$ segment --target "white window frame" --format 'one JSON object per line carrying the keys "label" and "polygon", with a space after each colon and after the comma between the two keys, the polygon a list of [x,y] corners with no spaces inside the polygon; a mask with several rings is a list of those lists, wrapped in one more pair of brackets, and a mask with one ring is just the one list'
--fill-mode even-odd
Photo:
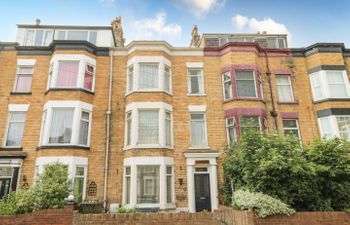
{"label": "white window frame", "polygon": [[[189,141],[190,139],[189,145],[189,149],[210,149],[208,142],[208,134],[207,125],[206,112],[207,108],[206,105],[190,105],[188,106],[189,114],[189,124],[190,136]],[[196,146],[192,145],[191,136],[191,131],[192,133],[191,126],[191,114],[203,114],[204,116],[204,120],[205,138],[205,142],[203,146]]]}
{"label": "white window frame", "polygon": [[[25,46],[49,46],[53,40],[54,30],[52,29],[38,29],[34,28],[32,29],[27,29],[25,33],[24,47]],[[42,30],[43,32],[43,39],[40,44],[41,45],[35,45],[35,40],[37,35],[37,31],[39,30]],[[28,40],[28,35],[29,31],[34,31],[34,39],[32,40]],[[48,43],[45,43],[45,38],[47,34],[45,33],[50,32],[51,32],[50,38],[48,39],[52,40]]]}
{"label": "white window frame", "polygon": [[[89,30],[73,29],[58,29],[56,30],[55,31],[55,35],[54,40],[59,40],[58,38],[58,34],[60,31],[64,31],[65,32],[65,36],[64,40],[68,40],[68,32],[73,31],[79,31],[83,32],[86,31],[87,33],[87,39],[84,41],[87,41],[95,45],[97,45],[98,39],[98,31],[96,30]],[[94,43],[90,42],[90,33],[92,32],[96,32],[96,43]]]}
{"label": "white window frame", "polygon": [[[237,138],[236,123],[236,119],[233,115],[232,117],[228,117],[225,119],[226,129],[227,143],[231,145],[232,144],[237,142]],[[229,130],[231,127],[234,131],[234,141],[235,142],[231,143],[229,135]],[[232,125],[228,124],[228,119],[233,119],[233,123]]]}
{"label": "white window frame", "polygon": [[[166,109],[165,114],[165,121],[164,123],[165,127],[164,129],[165,133],[165,145],[171,147],[173,146],[173,115],[171,111],[167,111]],[[170,120],[170,144],[168,144],[166,143],[167,135],[166,124],[167,120]],[[166,114],[168,113],[170,114],[170,118],[168,119],[166,118]]]}
{"label": "white window frame", "polygon": [[[253,70],[236,69],[234,71],[234,76],[235,74],[234,78],[236,93],[236,98],[241,98],[254,99],[259,98],[258,93],[257,87],[256,72]],[[236,74],[238,72],[243,72],[241,71],[246,72],[252,72],[254,81],[254,84],[255,96],[251,97],[243,96],[239,96],[238,93],[237,77]],[[263,97],[262,95],[261,97]],[[262,93],[262,90],[261,91]]]}
{"label": "white window frame", "polygon": [[[336,97],[336,99],[342,99],[342,98],[346,99],[350,98],[350,90],[349,81],[346,70],[321,70],[310,74],[309,77],[312,93],[313,97],[313,101],[317,101],[327,99],[332,99],[330,91],[327,79],[327,71],[334,72],[342,72],[344,83],[344,85],[346,89],[347,96],[341,97]],[[312,81],[312,77],[314,77],[315,76],[319,76],[321,88],[323,90],[322,93],[322,97],[316,98]]]}
{"label": "white window frame", "polygon": [[[172,95],[172,64],[170,60],[162,56],[136,56],[127,61],[127,75],[126,96],[134,92],[164,92],[169,94]],[[139,82],[140,64],[158,64],[158,88],[144,89],[139,88]],[[165,90],[164,82],[165,78],[165,67],[168,67],[170,70],[170,76],[169,83],[170,91]],[[129,69],[132,65],[133,67],[133,80],[132,87],[130,87],[129,74]]]}
{"label": "white window frame", "polygon": [[[223,97],[225,101],[233,98],[233,85],[231,71],[227,71],[223,73],[222,74],[222,83]],[[228,83],[226,82],[231,82],[230,95],[228,98],[226,98],[225,93],[225,83]],[[224,78],[225,80],[224,76],[227,75],[229,76],[229,80],[226,80],[225,82]]]}
{"label": "white window frame", "polygon": [[[239,116],[239,125],[240,135],[242,135],[242,129],[241,131],[242,126],[241,119],[243,117],[258,117],[259,126],[259,130],[261,133],[263,128],[262,125],[262,119],[260,115],[243,115],[245,114]],[[244,128],[246,128],[245,126]]]}
{"label": "white window frame", "polygon": [[[85,90],[89,92],[94,92],[96,76],[96,60],[88,56],[79,54],[55,54],[50,61],[49,76],[47,87],[47,91],[51,89],[80,89]],[[60,61],[79,61],[79,64],[77,78],[77,86],[75,87],[57,87],[57,81],[58,77],[59,65]],[[91,90],[87,89],[84,88],[84,79],[85,71],[87,67],[87,65],[93,66],[94,70],[92,88]]]}
{"label": "white window frame", "polygon": [[[84,102],[76,101],[48,101],[44,106],[42,123],[41,128],[41,134],[40,139],[39,146],[78,146],[89,147],[90,145],[91,134],[92,118],[92,109],[93,109],[92,105]],[[52,121],[52,115],[54,109],[67,109],[72,107],[73,113],[71,141],[70,143],[49,143],[49,139]],[[88,138],[87,145],[79,145],[79,135],[81,116],[83,111],[89,113],[89,121]]]}
{"label": "white window frame", "polygon": [[[132,102],[126,106],[125,115],[129,112],[131,112],[132,123],[131,126],[131,140],[130,145],[126,145],[127,141],[127,124],[125,121],[124,144],[124,150],[139,148],[162,148],[173,149],[174,144],[173,139],[173,121],[171,124],[171,138],[172,142],[170,146],[166,144],[166,133],[165,129],[166,125],[165,122],[166,112],[169,112],[172,118],[173,109],[171,105],[161,102]],[[158,129],[159,129],[158,133],[159,137],[158,138],[158,144],[138,144],[139,118],[139,110],[159,110],[159,124]]]}
{"label": "white window frame", "polygon": [[[28,93],[26,92],[20,92],[16,91],[17,84],[18,82],[19,68],[22,67],[32,67],[32,73],[31,71],[32,80],[31,87],[33,82],[33,77],[36,61],[36,59],[17,59],[17,63],[16,74],[15,82],[12,90],[16,93]],[[31,92],[31,91],[32,90],[28,91]]]}
{"label": "white window frame", "polygon": [[[204,71],[204,63],[202,62],[188,62],[186,63],[187,71],[187,87],[188,85],[187,92],[187,96],[206,96],[205,91],[205,90]],[[201,78],[201,82],[199,84],[199,88],[202,93],[191,93],[191,81],[190,77],[189,70],[199,70],[201,71],[201,75],[197,76]]]}
{"label": "white window frame", "polygon": [[[282,75],[276,74],[276,82],[277,90],[279,101],[280,102],[293,102],[295,101],[294,96],[293,88],[292,87],[291,76],[287,75]],[[289,101],[282,101],[280,98],[280,94],[278,90],[279,90],[278,87],[281,86],[287,86],[287,84],[279,84],[277,80],[277,77],[287,77],[288,79],[288,83],[291,94],[291,100]]]}
{"label": "white window frame", "polygon": [[[43,174],[45,167],[45,165],[58,162],[63,164],[67,166],[68,170],[68,180],[73,181],[71,182],[72,188],[74,184],[74,179],[76,172],[76,167],[84,167],[84,180],[82,200],[85,200],[86,196],[87,179],[88,169],[88,158],[83,157],[69,156],[49,156],[45,157],[37,157],[36,159],[35,174],[40,175],[38,174]],[[73,189],[72,189],[70,193],[71,194],[73,194]]]}
{"label": "white window frame", "polygon": [[[27,114],[27,112],[29,108],[29,104],[9,104],[8,107],[8,111],[6,127],[4,135],[3,143],[3,147],[6,148],[18,148],[22,146],[19,146],[6,146],[6,144],[8,133],[10,122],[10,113],[22,112],[23,113]],[[22,136],[21,145],[23,144],[22,143],[24,135],[26,120],[28,118],[25,118],[24,121],[20,121],[24,123],[24,126]]]}
{"label": "white window frame", "polygon": [[[284,134],[286,130],[297,130],[298,132],[298,137],[296,137],[300,140],[301,140],[301,136],[299,123],[299,119],[295,118],[296,119],[291,119],[287,118],[289,119],[285,118],[282,118],[282,123]],[[283,121],[287,121],[285,120],[292,120],[296,122],[296,128],[288,128],[283,126]]]}
{"label": "white window frame", "polygon": [[[141,207],[148,208],[158,207],[161,209],[168,209],[176,207],[174,202],[175,196],[175,188],[174,181],[175,183],[174,173],[172,176],[172,202],[167,204],[167,194],[166,179],[168,175],[166,169],[168,165],[174,168],[174,160],[172,157],[154,156],[148,156],[144,157],[132,157],[124,159],[124,168],[128,167],[130,167],[130,194],[129,198],[131,203],[126,203],[126,170],[124,169],[123,184],[123,195],[122,203],[123,207],[130,208],[136,208]],[[137,166],[159,166],[159,203],[137,203]]]}
{"label": "white window frame", "polygon": [[341,137],[340,135],[339,128],[337,122],[337,117],[350,117],[350,115],[329,115],[329,116],[318,118],[318,122],[320,133],[322,138],[324,138],[325,134],[322,128],[321,120],[323,120],[327,121],[330,126],[331,135],[329,138],[325,138],[328,139],[334,137]]}

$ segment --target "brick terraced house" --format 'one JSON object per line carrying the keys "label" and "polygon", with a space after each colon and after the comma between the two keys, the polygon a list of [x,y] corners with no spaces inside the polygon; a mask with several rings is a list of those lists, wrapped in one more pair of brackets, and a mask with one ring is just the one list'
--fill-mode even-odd
{"label": "brick terraced house", "polygon": [[261,131],[295,135],[306,145],[315,138],[337,136],[350,139],[350,92],[348,75],[350,71],[350,50],[340,43],[318,43],[305,48],[288,48],[286,35],[254,34],[203,34],[200,38],[197,27],[193,29],[190,47],[174,47],[164,41],[133,41],[125,46],[120,18],[116,17],[111,26],[71,26],[41,25],[39,20],[35,25],[18,25],[17,41],[13,43],[0,43],[0,141],[0,195],[3,196],[26,185],[31,185],[37,175],[43,172],[46,164],[58,161],[67,165],[76,202],[86,199],[98,199],[113,207],[117,205],[145,210],[184,210],[192,212],[217,209],[219,204],[218,187],[223,180],[222,163],[225,145],[235,142],[240,134],[252,126]]}

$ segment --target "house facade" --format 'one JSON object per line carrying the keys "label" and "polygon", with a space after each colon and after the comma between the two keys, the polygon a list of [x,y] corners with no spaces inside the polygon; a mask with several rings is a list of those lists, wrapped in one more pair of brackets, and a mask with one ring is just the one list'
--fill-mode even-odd
{"label": "house facade", "polygon": [[203,34],[200,38],[197,28],[193,29],[190,47],[174,47],[164,41],[133,41],[125,46],[120,18],[116,18],[110,26],[65,26],[43,25],[18,25],[18,34],[15,43],[0,43],[0,116],[0,138],[2,142],[0,154],[0,195],[3,196],[24,186],[31,185],[48,163],[59,161],[67,166],[75,200],[96,199],[105,201],[106,206],[117,204],[124,207],[152,210],[182,210],[191,212],[217,209],[219,204],[218,188],[223,179],[222,165],[225,146],[234,143],[245,129],[255,128],[263,132],[276,132],[293,135],[306,145],[316,138],[337,136],[350,139],[350,102],[349,75],[350,51],[341,43],[318,43],[305,48],[288,48],[287,35],[253,34]]}

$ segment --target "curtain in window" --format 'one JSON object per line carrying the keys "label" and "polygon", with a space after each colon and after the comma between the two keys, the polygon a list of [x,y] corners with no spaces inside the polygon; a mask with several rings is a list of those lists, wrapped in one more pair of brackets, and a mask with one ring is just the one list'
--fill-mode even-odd
{"label": "curtain in window", "polygon": [[167,67],[165,67],[164,76],[164,90],[166,91],[170,91],[170,69]]}
{"label": "curtain in window", "polygon": [[25,112],[11,112],[9,116],[9,120],[8,129],[7,133],[6,146],[17,146],[17,147],[21,146],[21,141],[22,139],[25,122]]}
{"label": "curtain in window", "polygon": [[57,87],[76,87],[77,85],[77,78],[79,65],[79,61],[60,61],[59,64],[59,68],[57,78]]}
{"label": "curtain in window", "polygon": [[16,92],[29,92],[31,89],[32,75],[18,75],[17,82],[15,89]]}
{"label": "curtain in window", "polygon": [[137,166],[137,202],[138,204],[147,203],[159,203],[159,166]]}
{"label": "curtain in window", "polygon": [[138,144],[158,144],[159,128],[159,111],[157,110],[143,110],[139,111],[139,137]]}
{"label": "curtain in window", "polygon": [[237,88],[237,93],[238,97],[256,97],[255,86],[254,75],[252,71],[235,71],[236,84]]}
{"label": "curtain in window", "polygon": [[139,88],[142,89],[147,89],[158,88],[159,75],[158,74],[158,64],[140,64],[139,81]]}
{"label": "curtain in window", "polygon": [[88,143],[89,124],[89,113],[87,112],[82,112],[82,115],[80,123],[79,136],[79,144],[83,145],[87,145]]}
{"label": "curtain in window", "polygon": [[166,117],[165,122],[166,130],[165,128],[166,132],[166,145],[169,146],[171,145],[171,114],[168,112],[166,112]]}
{"label": "curtain in window", "polygon": [[343,73],[341,72],[335,72],[327,71],[326,74],[327,79],[329,87],[331,97],[335,98],[338,97],[346,97],[348,96],[347,93],[344,80],[343,77]]}
{"label": "curtain in window", "polygon": [[322,88],[321,83],[321,74],[318,73],[316,74],[311,75],[311,81],[313,89],[314,95],[315,100],[322,98],[323,96]]}
{"label": "curtain in window", "polygon": [[332,131],[331,125],[330,122],[330,117],[324,117],[319,119],[321,129],[323,136],[323,138],[329,139],[330,138],[333,136]]}
{"label": "curtain in window", "polygon": [[284,102],[288,102],[293,101],[293,96],[292,94],[290,81],[288,76],[276,76],[278,92],[279,101]]}
{"label": "curtain in window", "polygon": [[206,137],[205,126],[204,115],[202,114],[191,114],[191,145],[194,146],[205,146],[206,144]]}
{"label": "curtain in window", "polygon": [[54,144],[70,143],[71,141],[73,117],[74,110],[72,109],[53,109],[50,134],[49,141],[49,143]]}
{"label": "curtain in window", "polygon": [[84,88],[90,90],[92,90],[93,79],[94,73],[94,67],[90,65],[87,65],[85,70],[84,77]]}
{"label": "curtain in window", "polygon": [[202,80],[202,71],[199,69],[192,69],[190,70],[189,71],[189,82],[190,84],[189,89],[190,87],[189,93],[194,94],[201,94],[203,93]]}
{"label": "curtain in window", "polygon": [[340,137],[344,138],[345,139],[350,140],[350,117],[348,116],[337,116],[336,118],[339,131]]}

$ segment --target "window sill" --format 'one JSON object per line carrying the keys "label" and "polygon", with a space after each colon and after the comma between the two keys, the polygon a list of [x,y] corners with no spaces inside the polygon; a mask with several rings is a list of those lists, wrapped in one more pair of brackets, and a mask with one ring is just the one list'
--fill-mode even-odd
{"label": "window sill", "polygon": [[21,151],[24,149],[21,147],[12,147],[2,146],[4,147],[0,147],[0,150],[3,151]]}
{"label": "window sill", "polygon": [[350,100],[350,98],[348,97],[344,98],[328,98],[324,99],[316,100],[313,101],[314,105],[316,103],[320,103],[328,101],[346,101]]}
{"label": "window sill", "polygon": [[189,149],[187,150],[209,150],[210,148],[210,146],[191,146],[187,148]]}
{"label": "window sill", "polygon": [[31,90],[30,92],[10,92],[10,95],[32,95],[32,94]]}
{"label": "window sill", "polygon": [[154,90],[139,90],[131,91],[126,93],[125,96],[126,97],[134,93],[164,93],[170,95],[168,96],[173,96],[172,92],[170,92],[163,90],[158,89]]}
{"label": "window sill", "polygon": [[189,94],[188,92],[187,96],[192,97],[204,97],[208,95],[204,94]]}
{"label": "window sill", "polygon": [[86,150],[90,150],[90,147],[86,146],[72,145],[42,145],[44,146],[39,146],[38,145],[37,150],[46,149],[77,149]]}
{"label": "window sill", "polygon": [[84,92],[89,94],[94,95],[94,92],[92,91],[86,90],[88,89],[78,88],[52,88],[48,89],[45,93],[46,96],[49,92],[54,91],[79,91]]}
{"label": "window sill", "polygon": [[137,149],[135,150],[151,149],[163,149],[174,150],[174,147],[172,146],[168,146],[152,145],[148,145],[142,146],[136,145],[138,146],[124,146],[123,150],[130,150]]}
{"label": "window sill", "polygon": [[265,104],[266,103],[263,99],[259,98],[250,98],[236,97],[238,98],[234,98],[228,99],[223,101],[223,103],[226,103],[234,101],[254,101],[261,102]]}
{"label": "window sill", "polygon": [[277,104],[299,104],[299,101],[297,100],[289,102],[287,102],[277,101]]}

